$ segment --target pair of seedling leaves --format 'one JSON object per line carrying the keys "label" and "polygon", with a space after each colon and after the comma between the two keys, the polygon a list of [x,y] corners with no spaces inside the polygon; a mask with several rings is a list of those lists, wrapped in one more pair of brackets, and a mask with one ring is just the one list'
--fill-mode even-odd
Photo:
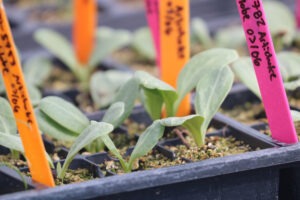
{"label": "pair of seedling leaves", "polygon": [[[212,118],[219,108],[231,88],[233,81],[233,74],[228,65],[239,57],[234,50],[222,49],[212,49],[197,55],[191,59],[181,72],[178,78],[178,86],[177,91],[169,85],[155,78],[144,72],[136,72],[134,76],[126,84],[122,86],[116,96],[115,101],[106,112],[101,122],[90,121],[73,105],[57,97],[47,97],[42,99],[36,112],[37,117],[40,129],[45,133],[60,140],[71,141],[73,142],[63,166],[57,164],[58,177],[63,178],[66,170],[77,153],[83,148],[87,147],[94,141],[104,143],[107,148],[118,158],[125,172],[131,171],[134,161],[140,157],[146,155],[158,142],[163,135],[165,127],[171,127],[182,126],[189,130],[197,145],[201,147],[204,143],[206,130]],[[130,114],[135,104],[135,101],[139,96],[149,114],[154,121],[140,136],[128,162],[121,155],[108,134],[121,124]],[[196,114],[183,117],[174,117],[180,103],[183,98],[196,87],[196,93],[195,104]],[[164,107],[166,111],[167,118],[160,119]]]}
{"label": "pair of seedling leaves", "polygon": [[[132,78],[122,86],[116,95],[115,101],[106,112],[101,122],[90,121],[75,107],[71,104],[57,97],[46,97],[40,102],[37,114],[40,129],[45,133],[60,140],[69,141],[74,142],[66,159],[60,174],[63,174],[72,160],[79,150],[85,147],[96,146],[91,144],[94,140],[101,145],[102,142],[119,160],[125,172],[131,171],[134,161],[138,158],[148,153],[157,143],[163,135],[165,127],[183,126],[189,130],[197,145],[202,146],[204,142],[206,130],[212,118],[217,111],[232,86],[233,80],[233,74],[227,65],[237,59],[238,55],[235,51],[226,49],[214,49],[202,53],[192,58],[179,75],[178,80],[178,92],[169,85],[144,72],[136,72],[133,78]],[[140,136],[128,162],[122,157],[113,142],[107,134],[120,125],[130,114],[135,105],[135,101],[139,96],[151,118],[155,121]],[[195,102],[196,114],[183,117],[174,117],[180,103],[185,96],[196,87],[196,97]],[[163,107],[165,107],[167,118],[161,119]]]}

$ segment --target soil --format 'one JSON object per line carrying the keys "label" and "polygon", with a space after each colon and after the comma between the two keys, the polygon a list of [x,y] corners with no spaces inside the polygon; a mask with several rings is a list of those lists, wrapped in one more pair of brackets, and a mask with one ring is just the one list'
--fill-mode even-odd
{"label": "soil", "polygon": [[[190,144],[191,146],[189,149],[186,145],[170,146],[165,146],[176,154],[176,159],[172,160],[166,157],[155,150],[153,150],[145,156],[139,159],[135,162],[133,171],[142,170],[146,170],[177,165],[184,164],[188,162],[195,161],[203,160],[213,158],[221,157],[229,155],[238,154],[246,152],[253,151],[250,146],[245,144],[241,141],[237,141],[234,137],[227,137],[225,138],[216,136],[212,137],[206,138],[206,144],[202,147],[197,147],[191,137],[187,136],[186,139]],[[106,161],[105,163],[100,165],[103,172],[108,171],[118,174],[123,174],[124,172],[120,165],[118,161]],[[120,152],[124,155],[124,149]]]}
{"label": "soil", "polygon": [[94,179],[93,174],[88,171],[90,170],[84,169],[80,169],[72,170],[68,169],[63,180],[63,182],[61,179],[55,178],[55,184],[58,185],[62,185],[66,184],[77,183],[86,181]]}
{"label": "soil", "polygon": [[230,110],[226,110],[222,109],[221,110],[220,112],[240,122],[245,124],[250,125],[261,122],[267,122],[266,119],[263,104],[261,103],[251,103],[249,102],[243,105],[239,105]]}
{"label": "soil", "polygon": [[18,168],[28,167],[27,166],[27,162],[21,159],[18,159],[12,158],[11,154],[6,154],[8,155],[0,155],[0,162],[8,163],[9,164]]}

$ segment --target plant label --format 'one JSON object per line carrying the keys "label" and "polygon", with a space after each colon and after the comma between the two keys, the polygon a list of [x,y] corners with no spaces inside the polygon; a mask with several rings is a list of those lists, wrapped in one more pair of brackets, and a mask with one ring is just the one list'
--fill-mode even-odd
{"label": "plant label", "polygon": [[148,24],[150,29],[153,40],[154,45],[156,53],[156,64],[159,68],[160,66],[160,44],[159,25],[159,4],[158,0],[145,0],[146,13],[147,17]]}
{"label": "plant label", "polygon": [[279,68],[270,32],[268,26],[262,2],[261,0],[236,0],[239,12],[247,42],[249,51],[254,67],[266,113],[273,139],[289,144],[298,142],[297,136],[291,115],[288,102]]}
{"label": "plant label", "polygon": [[16,121],[19,133],[21,138],[28,164],[33,180],[53,188],[54,183],[49,164],[46,158],[45,150],[36,120],[33,109],[26,86],[16,48],[13,39],[2,0],[0,0],[0,67],[4,81],[8,98],[12,107]]}
{"label": "plant label", "polygon": [[73,37],[73,42],[76,56],[78,60],[81,64],[87,64],[93,51],[95,40],[95,30],[97,26],[97,9],[96,0],[74,0],[74,14]]}
{"label": "plant label", "polygon": [[[159,10],[160,16],[159,18],[160,22],[160,43],[161,55],[160,59],[161,67],[161,79],[176,88],[176,81],[179,74],[181,70],[188,61],[190,57],[190,50],[189,37],[190,33],[189,24],[189,0],[160,0],[160,6]],[[181,103],[177,116],[185,116],[190,114],[190,95],[187,95]]]}
{"label": "plant label", "polygon": [[295,12],[296,18],[297,27],[299,30],[300,26],[300,0],[296,0],[296,6],[295,10],[296,14]]}

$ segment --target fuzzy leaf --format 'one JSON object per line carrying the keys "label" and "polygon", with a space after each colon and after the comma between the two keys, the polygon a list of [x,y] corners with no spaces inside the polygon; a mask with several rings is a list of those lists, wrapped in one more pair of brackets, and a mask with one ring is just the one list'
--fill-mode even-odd
{"label": "fuzzy leaf", "polygon": [[112,124],[115,128],[120,124],[119,120],[121,119],[124,114],[125,108],[125,103],[123,102],[117,102],[113,104],[112,104],[106,112],[102,120],[104,122]]}
{"label": "fuzzy leaf", "polygon": [[158,142],[163,135],[164,131],[164,126],[161,125],[160,120],[156,120],[158,121],[154,121],[152,125],[147,128],[140,136],[130,157],[129,164],[129,168],[132,169],[133,162],[137,159],[145,155],[150,151],[153,149],[153,148]]}
{"label": "fuzzy leaf", "polygon": [[298,111],[292,110],[290,111],[294,122],[299,122],[300,120],[300,112]]}
{"label": "fuzzy leaf", "polygon": [[287,82],[284,83],[284,88],[287,90],[291,91],[295,90],[300,87],[300,79],[298,79],[293,81]]}
{"label": "fuzzy leaf", "polygon": [[234,62],[232,66],[233,71],[236,77],[242,82],[259,98],[261,98],[260,92],[254,69],[252,63],[251,59],[248,57],[243,57]]}
{"label": "fuzzy leaf", "polygon": [[209,30],[207,26],[207,25],[203,19],[199,18],[193,18],[191,24],[192,34],[192,38],[198,42],[206,47],[210,47],[212,44],[212,39],[210,36]]}
{"label": "fuzzy leaf", "polygon": [[39,107],[42,112],[58,124],[68,130],[75,133],[80,133],[89,125],[89,121],[87,117],[79,110],[73,105],[70,103],[58,97],[50,96],[51,97],[46,97],[41,100]]}
{"label": "fuzzy leaf", "polygon": [[135,104],[135,100],[136,100],[139,94],[139,83],[137,79],[136,78],[132,78],[128,81],[120,88],[115,97],[114,102],[122,102],[125,104],[123,116],[119,118],[118,123],[114,124],[116,128],[118,126],[130,115],[133,108]]}
{"label": "fuzzy leaf", "polygon": [[15,134],[9,134],[5,132],[0,131],[0,145],[12,150],[18,151],[19,152],[24,153],[24,151],[21,140],[19,136]]}
{"label": "fuzzy leaf", "polygon": [[161,120],[161,125],[165,126],[166,127],[171,127],[182,126],[186,128],[192,135],[195,141],[195,142],[198,146],[202,146],[204,143],[205,137],[205,133],[201,132],[201,128],[205,119],[202,116],[198,115],[189,115],[191,116],[181,117],[174,117],[166,118]]}
{"label": "fuzzy leaf", "polygon": [[90,60],[89,65],[92,68],[96,67],[103,59],[111,54],[115,51],[122,48],[130,42],[130,34],[128,31],[124,30],[114,30],[110,28],[106,27],[100,27],[97,31],[97,44],[94,50],[94,52]]}
{"label": "fuzzy leaf", "polygon": [[292,41],[293,37],[295,33],[296,27],[295,17],[294,16],[290,10],[284,3],[277,1],[267,1],[265,2],[264,3],[264,7],[266,15],[266,16],[272,36],[276,35],[280,35],[283,34],[283,40],[285,44],[289,45]]}
{"label": "fuzzy leaf", "polygon": [[218,69],[214,69],[208,72],[204,76],[200,77],[196,90],[196,96],[195,105],[196,113],[204,117],[203,125],[201,128],[202,135],[205,135],[207,129],[209,124],[213,117],[217,112],[230,90],[233,84],[234,76],[232,72],[228,66],[223,67]]}
{"label": "fuzzy leaf", "polygon": [[143,103],[145,106],[145,108],[153,120],[160,119],[161,117],[162,108],[164,101],[164,100],[159,90],[155,90],[144,88],[143,89]]}
{"label": "fuzzy leaf", "polygon": [[128,163],[126,163],[126,162],[123,158],[119,151],[116,147],[115,145],[109,136],[110,135],[102,135],[101,138],[105,145],[109,150],[112,154],[118,158],[122,166],[125,171],[125,172],[129,172],[131,170],[128,167]]}
{"label": "fuzzy leaf", "polygon": [[49,29],[43,28],[44,29],[40,29],[34,33],[34,37],[37,42],[49,51],[55,56],[61,60],[65,65],[69,67],[71,71],[76,72],[76,69],[78,65],[73,49],[69,41],[60,34],[54,31]]}
{"label": "fuzzy leaf", "polygon": [[65,173],[76,154],[83,148],[91,143],[95,140],[103,135],[107,135],[113,130],[113,126],[110,124],[102,122],[98,122],[92,121],[91,125],[90,125],[85,129],[82,132],[78,137],[70,149],[68,154],[63,165],[61,172],[58,176],[59,178],[63,178]]}
{"label": "fuzzy leaf", "polygon": [[25,78],[27,83],[36,86],[41,86],[50,74],[52,67],[50,62],[48,59],[40,57],[35,57],[28,60],[24,63],[24,66],[23,70]]}
{"label": "fuzzy leaf", "polygon": [[134,32],[132,41],[132,45],[135,50],[143,57],[149,60],[155,60],[155,50],[153,45],[151,33],[148,27],[143,27]]}
{"label": "fuzzy leaf", "polygon": [[46,134],[52,137],[57,139],[58,140],[74,142],[79,134],[80,133],[75,133],[68,130],[50,118],[41,111],[38,108],[37,110],[36,108],[35,113],[40,130],[41,128],[42,133]]}
{"label": "fuzzy leaf", "polygon": [[300,69],[299,65],[300,61],[300,57],[299,53],[293,52],[280,52],[278,55],[278,61],[279,59],[281,73],[285,81],[289,81],[289,79],[292,79],[300,76]]}
{"label": "fuzzy leaf", "polygon": [[224,28],[219,30],[216,35],[216,43],[218,47],[232,48],[237,49],[244,46],[246,43],[244,32],[242,27],[240,26],[229,26],[231,27],[226,27]]}
{"label": "fuzzy leaf", "polygon": [[225,66],[234,61],[238,58],[238,53],[234,50],[227,49],[221,48],[217,48],[208,50],[198,54],[193,57],[182,70],[179,75],[177,82],[178,98],[175,105],[175,109],[177,109],[180,103],[183,99],[191,90],[195,88],[198,83],[199,77],[206,76],[207,71]]}
{"label": "fuzzy leaf", "polygon": [[9,103],[5,98],[0,97],[0,111],[1,109],[0,116],[0,132],[16,135],[14,134],[17,134],[17,127],[14,116],[13,112]]}
{"label": "fuzzy leaf", "polygon": [[[165,103],[167,114],[169,116],[173,116],[175,111],[174,112],[173,105],[177,98],[177,94],[174,88],[171,87],[171,86],[164,82],[154,77],[147,73],[142,71],[139,71],[135,73],[135,77],[139,80],[142,89],[146,89],[144,94],[149,96],[145,96],[145,98],[146,108],[149,109],[151,116],[153,120],[158,119],[157,117],[162,115],[161,114],[161,109],[158,109],[158,106],[163,105],[161,104]],[[157,96],[161,96],[161,98],[153,99],[154,93],[158,93],[154,95]],[[152,93],[148,92],[151,90],[153,92]],[[155,107],[155,103],[157,104]]]}
{"label": "fuzzy leaf", "polygon": [[35,86],[31,84],[27,84],[27,87],[29,94],[31,102],[34,107],[37,106],[42,98],[42,95],[39,89]]}
{"label": "fuzzy leaf", "polygon": [[124,85],[132,76],[132,74],[126,72],[111,70],[104,72],[95,72],[91,78],[90,85],[90,90],[92,98],[95,103],[96,107],[99,108],[106,107],[112,103],[117,92],[123,84]]}

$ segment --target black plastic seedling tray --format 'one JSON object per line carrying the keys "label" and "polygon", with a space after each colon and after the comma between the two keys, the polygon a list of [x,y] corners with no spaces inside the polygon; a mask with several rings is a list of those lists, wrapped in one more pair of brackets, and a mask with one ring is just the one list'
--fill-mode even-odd
{"label": "black plastic seedling tray", "polygon": [[[288,158],[284,152],[293,152],[299,150],[291,147],[279,148],[273,143],[260,136],[262,135],[253,129],[242,125],[220,114],[217,114],[211,125],[217,128],[222,128],[218,131],[210,134],[207,136],[221,136],[226,137],[232,135],[238,139],[243,141],[254,149],[259,148],[265,150],[260,150],[237,155],[194,162],[172,167],[134,172],[129,174],[104,177],[97,164],[111,158],[105,153],[86,156],[78,155],[71,165],[71,168],[84,167],[92,171],[96,180],[89,181],[81,183],[40,190],[37,189],[18,193],[8,194],[0,197],[4,199],[114,199],[182,199],[182,198],[197,199],[276,199],[278,195],[279,177],[279,166],[286,163]],[[131,118],[142,120],[143,122],[150,123],[149,118],[142,108],[137,108]],[[166,156],[173,155],[162,145],[168,141],[164,141],[157,146],[156,150]],[[101,111],[98,116],[94,115],[89,117],[101,118]]]}
{"label": "black plastic seedling tray", "polygon": [[[280,179],[279,190],[279,198],[285,200],[285,199],[292,200],[296,200],[300,199],[300,162],[299,157],[292,153],[289,155],[287,155],[287,158],[283,158],[284,164],[280,166],[280,176],[279,181]],[[260,103],[260,100],[249,90],[245,86],[241,84],[237,84],[223,104],[223,109],[233,109],[234,106],[242,105],[246,103],[246,102],[251,103]],[[260,131],[269,130],[268,124],[260,122],[255,123],[257,124],[252,124],[250,128]],[[289,148],[288,145],[272,140],[270,136],[260,133],[261,137],[281,147],[283,152],[285,148]],[[290,106],[291,109],[300,111],[300,108],[294,106]],[[289,95],[299,94],[299,91],[297,90],[294,92],[290,92]],[[293,160],[288,162],[289,158]],[[294,146],[300,146],[299,145],[292,145]]]}

